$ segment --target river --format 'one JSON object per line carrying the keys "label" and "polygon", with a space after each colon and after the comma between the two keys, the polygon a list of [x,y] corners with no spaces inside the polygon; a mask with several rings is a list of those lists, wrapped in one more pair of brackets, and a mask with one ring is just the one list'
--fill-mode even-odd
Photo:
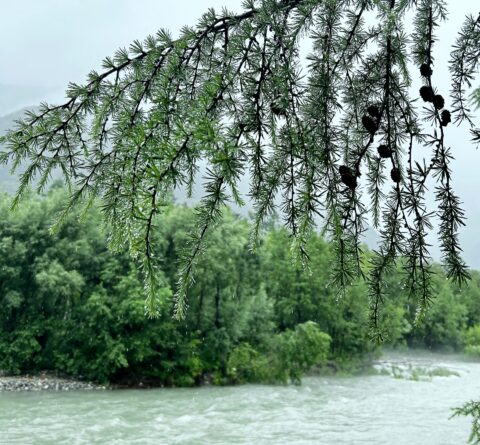
{"label": "river", "polygon": [[[166,444],[199,445],[207,444],[292,445],[320,444],[325,445],[387,445],[466,445],[470,424],[466,418],[449,419],[452,407],[460,405],[468,399],[480,397],[480,363],[467,362],[457,357],[421,353],[417,355],[387,355],[376,367],[392,371],[397,375],[377,375],[354,377],[306,377],[301,386],[275,386],[249,385],[234,387],[205,387],[190,389],[126,390],[91,392],[78,392],[0,393],[0,444],[37,444],[54,445],[95,444],[162,445]],[[449,376],[427,376],[429,371],[434,374],[453,374]]]}

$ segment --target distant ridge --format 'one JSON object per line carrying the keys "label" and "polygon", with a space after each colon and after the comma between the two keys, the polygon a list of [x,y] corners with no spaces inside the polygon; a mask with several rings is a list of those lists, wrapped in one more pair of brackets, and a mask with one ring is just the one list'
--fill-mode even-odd
{"label": "distant ridge", "polygon": [[27,86],[21,86],[0,84],[0,116],[5,116],[12,113],[29,106],[32,104],[37,104],[43,101],[47,101],[55,96],[58,96],[58,88],[49,87]]}
{"label": "distant ridge", "polygon": [[[475,204],[477,191],[472,185],[477,176],[474,170],[475,163],[471,162],[471,155],[463,154],[460,150],[459,157],[463,165],[455,167],[458,172],[461,168],[462,174],[458,179],[458,190],[467,211],[467,226],[461,230],[461,242],[465,252],[464,257],[468,264],[475,269],[480,269],[480,257],[478,253],[480,249],[480,241],[477,231],[480,224],[480,208]],[[29,87],[10,87],[0,84],[0,104],[7,104],[0,108],[0,134],[13,127],[15,120],[21,119],[27,109],[34,110],[41,101],[57,103],[60,94],[52,89]],[[198,176],[199,180],[193,192],[192,199],[187,199],[185,191],[176,191],[175,198],[177,202],[185,202],[189,205],[195,205],[203,195],[204,174],[206,165],[201,164]],[[8,166],[0,165],[0,191],[15,192],[18,183],[17,175],[11,176]],[[234,206],[233,210],[246,217],[252,210],[252,204],[248,202],[249,182],[246,178],[239,186],[241,194],[247,202],[245,206],[240,208]],[[380,238],[379,233],[370,225],[365,232],[363,241],[371,248],[377,248]],[[437,261],[442,257],[435,239],[428,239],[433,245],[430,250],[433,257]],[[21,107],[13,107],[13,104],[22,102],[22,96],[25,100]],[[461,134],[456,134],[457,139],[461,140]],[[432,197],[428,196],[427,200],[432,202]],[[7,88],[12,88],[9,93]],[[461,164],[457,159],[456,164]],[[16,99],[15,94],[19,95]],[[5,96],[4,92],[8,92]]]}
{"label": "distant ridge", "polygon": [[34,106],[26,106],[25,108],[19,109],[13,112],[0,116],[0,135],[4,134],[5,132],[13,127],[15,123],[15,121],[21,119],[25,114],[27,110],[34,110],[38,107]]}
{"label": "distant ridge", "polygon": [[[0,192],[5,192],[13,193],[17,186],[17,177],[10,174],[10,168],[4,165],[0,165]],[[6,115],[0,117],[0,135],[3,135],[8,129],[12,128],[16,120],[20,119],[25,113],[26,109],[33,109],[36,107],[27,107],[27,108],[16,111]]]}

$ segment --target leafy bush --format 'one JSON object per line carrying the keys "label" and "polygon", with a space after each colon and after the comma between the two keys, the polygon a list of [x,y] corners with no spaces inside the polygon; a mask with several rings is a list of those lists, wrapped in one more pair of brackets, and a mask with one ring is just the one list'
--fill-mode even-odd
{"label": "leafy bush", "polygon": [[321,331],[315,322],[309,321],[304,323],[297,325],[294,330],[288,330],[273,337],[272,341],[273,359],[274,364],[273,369],[274,380],[284,382],[291,381],[298,384],[304,372],[315,366],[319,366],[326,363],[330,348],[331,338],[329,335]]}
{"label": "leafy bush", "polygon": [[317,324],[310,321],[297,325],[294,330],[289,330],[272,336],[267,348],[261,352],[257,351],[248,343],[241,344],[232,351],[228,363],[228,374],[235,382],[255,382],[286,383],[290,381],[294,383],[299,383],[303,373],[313,367],[324,364],[328,357],[331,340],[329,335],[321,332]]}
{"label": "leafy bush", "polygon": [[249,343],[243,343],[233,349],[228,360],[228,375],[231,380],[237,383],[256,382],[267,382],[271,379],[270,372],[270,363],[267,356],[257,351]]}

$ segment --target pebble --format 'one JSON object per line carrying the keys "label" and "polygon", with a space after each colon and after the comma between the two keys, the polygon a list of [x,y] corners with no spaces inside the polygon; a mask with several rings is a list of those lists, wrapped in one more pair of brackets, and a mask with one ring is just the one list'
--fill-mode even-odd
{"label": "pebble", "polygon": [[5,391],[19,392],[20,391],[85,391],[104,390],[108,388],[106,386],[98,385],[91,382],[85,382],[59,378],[52,376],[43,375],[34,377],[28,376],[0,376],[0,392]]}

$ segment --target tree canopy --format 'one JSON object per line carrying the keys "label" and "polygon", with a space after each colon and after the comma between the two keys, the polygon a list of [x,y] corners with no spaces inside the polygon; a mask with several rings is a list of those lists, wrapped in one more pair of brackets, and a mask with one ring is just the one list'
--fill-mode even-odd
{"label": "tree canopy", "polygon": [[[101,72],[92,71],[84,85],[70,84],[66,102],[59,105],[42,104],[38,111],[32,111],[1,139],[7,145],[1,159],[15,169],[25,165],[14,206],[32,183],[42,191],[55,168],[63,171],[72,194],[59,218],[60,224],[78,203],[89,207],[99,198],[114,250],[127,247],[142,264],[145,275],[148,313],[155,315],[160,305],[159,252],[153,236],[160,213],[176,188],[192,191],[202,162],[207,164],[203,198],[197,209],[195,226],[183,252],[177,287],[175,313],[180,319],[185,316],[188,288],[193,283],[195,269],[227,202],[244,203],[237,184],[248,176],[255,213],[250,245],[254,250],[264,221],[279,207],[291,235],[292,255],[297,264],[308,265],[310,237],[318,222],[333,243],[335,255],[333,282],[342,290],[359,275],[365,275],[369,287],[372,325],[380,337],[378,325],[387,276],[402,256],[405,282],[421,313],[430,303],[432,268],[427,235],[438,218],[438,237],[448,278],[462,283],[469,275],[461,254],[457,231],[464,223],[464,214],[452,185],[451,150],[444,138],[453,123],[464,124],[472,133],[473,144],[480,141],[480,130],[469,109],[470,91],[480,64],[480,15],[467,17],[450,56],[451,92],[436,87],[435,43],[448,14],[444,0],[245,0],[242,13],[209,10],[195,27],[185,27],[177,39],[164,30],[105,59]],[[361,241],[368,223],[380,231],[381,245],[365,264]],[[434,190],[437,206],[429,209],[424,201],[428,187]],[[412,89],[413,77],[423,79],[420,91]],[[406,26],[413,16],[413,32]]]}

